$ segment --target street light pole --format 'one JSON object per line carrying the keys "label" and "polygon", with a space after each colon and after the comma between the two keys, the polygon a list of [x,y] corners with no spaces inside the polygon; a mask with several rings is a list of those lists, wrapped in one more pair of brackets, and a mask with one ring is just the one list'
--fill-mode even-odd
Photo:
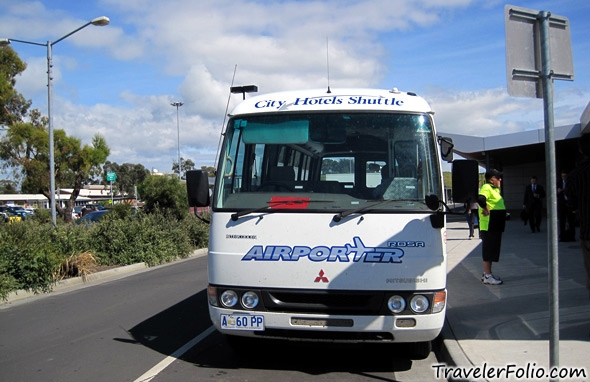
{"label": "street light pole", "polygon": [[48,103],[48,123],[49,145],[49,154],[50,184],[50,206],[53,225],[56,226],[55,175],[54,146],[53,124],[52,113],[52,65],[52,46],[68,37],[86,27],[90,25],[101,26],[109,25],[110,21],[109,18],[105,16],[101,16],[90,21],[80,27],[52,42],[43,43],[33,42],[15,39],[0,39],[0,46],[9,44],[13,41],[32,45],[45,46],[47,49],[47,69]]}
{"label": "street light pole", "polygon": [[179,107],[183,105],[183,102],[174,102],[170,104],[175,107],[176,107],[177,111],[177,134],[178,154],[178,163],[179,179],[181,179],[181,175],[180,148],[180,140],[179,135],[180,137],[179,130]]}

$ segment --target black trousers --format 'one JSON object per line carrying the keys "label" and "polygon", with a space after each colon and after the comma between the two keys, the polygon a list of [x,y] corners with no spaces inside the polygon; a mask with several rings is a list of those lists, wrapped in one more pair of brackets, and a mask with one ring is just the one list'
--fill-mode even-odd
{"label": "black trousers", "polygon": [[482,257],[483,261],[490,262],[499,262],[502,237],[503,232],[489,231],[484,231],[480,231],[482,243]]}
{"label": "black trousers", "polygon": [[542,219],[542,206],[539,202],[539,204],[535,204],[529,208],[528,213],[529,221],[529,225],[532,232],[539,231]]}
{"label": "black trousers", "polygon": [[559,228],[559,241],[575,241],[575,216],[569,209],[564,201],[559,201],[558,199],[557,208]]}

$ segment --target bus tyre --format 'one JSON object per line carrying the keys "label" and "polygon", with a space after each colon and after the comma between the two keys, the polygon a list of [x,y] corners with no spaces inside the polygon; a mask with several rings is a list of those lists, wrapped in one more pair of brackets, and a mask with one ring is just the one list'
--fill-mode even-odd
{"label": "bus tyre", "polygon": [[409,352],[412,359],[420,360],[428,358],[432,350],[432,346],[430,341],[423,342],[417,342],[409,344]]}

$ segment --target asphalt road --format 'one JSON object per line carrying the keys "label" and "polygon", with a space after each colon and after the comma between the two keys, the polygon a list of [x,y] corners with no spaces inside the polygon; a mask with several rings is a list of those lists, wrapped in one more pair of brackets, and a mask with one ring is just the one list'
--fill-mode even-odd
{"label": "asphalt road", "polygon": [[431,365],[438,363],[433,352],[426,360],[413,360],[406,357],[404,346],[344,345],[265,341],[253,342],[236,349],[229,346],[223,337],[211,327],[206,304],[206,257],[196,257],[114,280],[98,282],[64,292],[55,293],[0,308],[0,380],[5,381],[187,381],[318,381],[327,380],[350,381],[417,381],[432,380],[434,375]]}

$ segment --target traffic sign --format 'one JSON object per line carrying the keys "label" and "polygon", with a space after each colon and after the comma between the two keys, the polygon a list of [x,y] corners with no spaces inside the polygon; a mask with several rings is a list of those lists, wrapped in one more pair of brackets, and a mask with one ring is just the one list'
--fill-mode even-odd
{"label": "traffic sign", "polygon": [[506,45],[506,61],[508,92],[511,96],[537,98],[543,98],[542,83],[540,79],[542,68],[541,58],[542,54],[541,50],[544,44],[550,49],[550,69],[552,79],[567,80],[574,80],[574,72],[571,45],[569,21],[566,17],[555,15],[549,13],[549,22],[550,36],[549,41],[543,41],[540,34],[541,12],[506,4],[505,11]]}
{"label": "traffic sign", "polygon": [[106,180],[109,181],[116,181],[116,173],[114,172],[107,172],[106,176]]}

